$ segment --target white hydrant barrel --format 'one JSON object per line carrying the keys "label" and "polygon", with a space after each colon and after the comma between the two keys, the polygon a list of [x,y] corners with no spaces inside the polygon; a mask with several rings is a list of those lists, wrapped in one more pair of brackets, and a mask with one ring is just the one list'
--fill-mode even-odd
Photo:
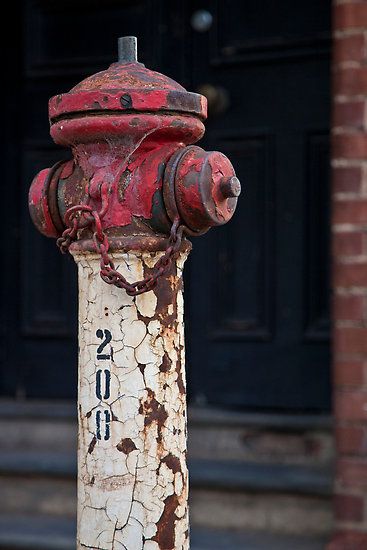
{"label": "white hydrant barrel", "polygon": [[[188,476],[186,462],[186,398],[184,356],[182,273],[185,254],[181,253],[169,274],[161,278],[158,292],[152,291],[133,297],[111,285],[106,285],[99,276],[100,256],[90,252],[73,252],[79,272],[79,391],[78,406],[79,428],[78,469],[78,524],[77,549],[130,550],[184,550],[189,549],[187,496],[188,492]],[[153,267],[161,252],[132,252],[126,253],[115,253],[112,258],[124,276],[134,280],[142,278],[145,266]]]}

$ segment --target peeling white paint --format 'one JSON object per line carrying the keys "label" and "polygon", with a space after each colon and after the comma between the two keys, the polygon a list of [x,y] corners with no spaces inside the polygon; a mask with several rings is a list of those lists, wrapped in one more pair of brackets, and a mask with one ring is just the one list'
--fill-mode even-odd
{"label": "peeling white paint", "polygon": [[[179,259],[177,269],[163,281],[163,287],[134,298],[128,296],[125,291],[103,282],[99,275],[99,257],[90,253],[74,253],[79,273],[79,428],[78,471],[78,549],[129,550],[188,550],[187,472],[186,463],[186,408],[184,358],[183,305],[181,282],[184,254]],[[113,255],[113,259],[118,268],[128,280],[142,279],[145,266],[152,267],[160,254],[131,253]]]}

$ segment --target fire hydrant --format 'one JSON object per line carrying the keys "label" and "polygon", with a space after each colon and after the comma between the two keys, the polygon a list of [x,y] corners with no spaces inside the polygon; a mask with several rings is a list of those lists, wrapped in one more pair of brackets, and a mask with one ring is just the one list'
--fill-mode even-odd
{"label": "fire hydrant", "polygon": [[56,238],[62,252],[70,251],[78,266],[79,284],[78,503],[77,548],[113,550],[178,550],[189,548],[186,449],[186,395],[184,361],[182,274],[183,265],[191,246],[185,235],[201,235],[211,227],[226,223],[233,215],[241,188],[229,159],[219,152],[207,152],[193,144],[203,136],[207,102],[203,96],[188,92],[177,83],[137,62],[135,37],[119,38],[119,60],[106,70],[87,78],[67,93],[51,98],[49,104],[51,135],[57,144],[71,148],[73,158],[41,171],[32,182],[29,198],[30,213],[35,224],[44,235]]}

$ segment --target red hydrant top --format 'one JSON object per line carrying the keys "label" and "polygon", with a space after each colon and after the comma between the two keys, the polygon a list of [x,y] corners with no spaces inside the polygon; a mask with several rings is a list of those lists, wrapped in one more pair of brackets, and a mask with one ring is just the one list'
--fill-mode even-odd
{"label": "red hydrant top", "polygon": [[[50,133],[56,143],[71,148],[73,158],[41,171],[34,179],[29,193],[29,203],[32,219],[41,232],[48,236],[59,237],[58,242],[63,251],[70,246],[101,252],[105,266],[101,272],[104,278],[111,260],[106,255],[109,247],[120,250],[163,246],[162,238],[170,234],[166,256],[172,258],[179,243],[176,237],[178,229],[192,235],[199,235],[214,226],[226,223],[233,215],[241,187],[230,162],[221,152],[207,152],[192,144],[202,137],[205,130],[203,123],[206,117],[206,98],[198,94],[188,92],[180,85],[168,77],[148,69],[136,60],[136,37],[119,38],[119,60],[107,69],[85,79],[67,93],[55,96],[49,102]],[[153,284],[132,284],[122,283],[131,294],[148,290]],[[114,272],[112,279],[114,284],[120,274]]]}
{"label": "red hydrant top", "polygon": [[[108,69],[88,77],[73,88],[67,93],[55,96],[49,100],[49,115],[51,126],[62,120],[84,116],[116,114],[152,113],[159,112],[163,114],[170,111],[175,113],[195,116],[204,121],[207,115],[207,102],[204,96],[194,93],[187,92],[182,86],[170,78],[157,72],[148,69],[142,64],[137,62],[135,49],[136,43],[134,37],[124,37],[119,39],[119,61],[111,65]],[[60,134],[52,128],[50,133],[59,144]]]}

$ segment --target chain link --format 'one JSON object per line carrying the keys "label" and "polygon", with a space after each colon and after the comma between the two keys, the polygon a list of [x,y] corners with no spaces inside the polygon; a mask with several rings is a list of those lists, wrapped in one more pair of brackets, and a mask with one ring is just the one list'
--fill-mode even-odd
{"label": "chain link", "polygon": [[109,249],[109,242],[107,237],[102,228],[101,219],[106,212],[108,207],[108,187],[103,183],[100,190],[102,202],[101,210],[98,212],[88,205],[79,204],[70,208],[66,211],[64,219],[67,226],[62,235],[57,241],[57,245],[63,254],[67,252],[72,242],[77,240],[79,230],[89,227],[93,230],[93,241],[96,252],[100,255],[100,275],[103,281],[116,287],[125,289],[128,295],[135,296],[152,290],[157,284],[158,278],[167,273],[176,255],[180,249],[183,233],[185,226],[180,223],[180,218],[176,217],[172,225],[167,248],[162,256],[160,257],[152,270],[151,274],[139,281],[130,284],[123,275],[116,270],[113,260],[108,253]]}

